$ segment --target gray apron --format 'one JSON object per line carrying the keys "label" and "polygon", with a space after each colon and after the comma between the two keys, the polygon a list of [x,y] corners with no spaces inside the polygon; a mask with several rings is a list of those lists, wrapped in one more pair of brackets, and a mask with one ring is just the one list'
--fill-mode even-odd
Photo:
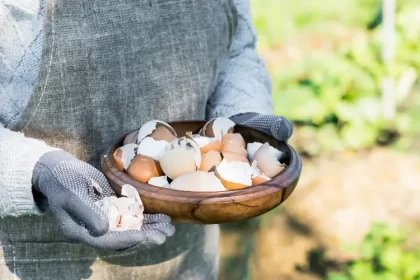
{"label": "gray apron", "polygon": [[[98,168],[100,155],[108,145],[124,133],[137,128],[150,119],[171,120],[205,119],[206,103],[214,89],[217,77],[217,69],[225,62],[236,25],[236,11],[230,0],[45,0],[44,9],[45,16],[43,58],[38,84],[20,123],[12,130],[21,130],[29,137],[42,139],[50,145],[63,149]],[[53,216],[49,213],[41,216],[10,217],[0,220],[0,279],[216,279],[218,267],[218,249],[219,227],[215,225],[176,225],[176,234],[160,247],[149,251],[129,252],[112,252],[97,250],[84,245],[69,243],[62,235]]]}

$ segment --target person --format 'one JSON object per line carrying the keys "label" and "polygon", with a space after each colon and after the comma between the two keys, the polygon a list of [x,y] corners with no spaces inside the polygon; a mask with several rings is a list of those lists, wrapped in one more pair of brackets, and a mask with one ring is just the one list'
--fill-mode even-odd
{"label": "person", "polygon": [[[164,214],[146,215],[142,230],[110,231],[106,215],[94,204],[99,198],[115,195],[99,168],[100,155],[115,139],[152,119],[170,121],[228,117],[238,123],[264,130],[280,140],[288,140],[294,129],[288,118],[274,115],[271,99],[271,80],[263,62],[256,52],[257,33],[252,25],[249,0],[102,0],[76,1],[54,0],[0,0],[0,180],[0,279],[217,279],[219,261],[218,256],[219,226],[176,223]],[[94,183],[101,185],[102,192],[98,194],[93,188]]]}

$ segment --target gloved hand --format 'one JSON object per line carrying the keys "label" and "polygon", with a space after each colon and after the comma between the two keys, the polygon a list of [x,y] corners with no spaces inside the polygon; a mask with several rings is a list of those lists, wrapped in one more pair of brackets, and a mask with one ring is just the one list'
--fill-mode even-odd
{"label": "gloved hand", "polygon": [[[106,214],[94,203],[104,197],[116,195],[103,174],[92,166],[63,151],[53,151],[43,155],[36,164],[33,175],[33,181],[34,189],[40,192],[47,198],[50,209],[54,214],[65,237],[71,241],[83,243],[99,249],[110,250],[123,250],[135,247],[148,249],[164,243],[167,237],[173,235],[175,230],[174,226],[170,224],[171,220],[168,216],[161,214],[144,214],[144,220],[141,230],[113,231],[109,230],[109,224]],[[99,185],[102,190],[95,189],[93,181]]]}
{"label": "gloved hand", "polygon": [[286,141],[290,138],[293,133],[293,124],[286,118],[281,116],[269,115],[264,115],[253,113],[246,113],[231,117],[231,120],[238,124],[247,126],[261,130],[270,134],[275,138],[280,141]]}

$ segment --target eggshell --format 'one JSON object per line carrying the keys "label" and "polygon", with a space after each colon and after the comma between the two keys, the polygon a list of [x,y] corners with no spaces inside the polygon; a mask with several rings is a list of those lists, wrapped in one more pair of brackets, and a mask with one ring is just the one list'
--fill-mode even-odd
{"label": "eggshell", "polygon": [[189,137],[197,143],[200,148],[200,151],[202,154],[207,152],[210,150],[212,150],[220,152],[221,150],[221,140],[214,137],[211,137],[203,136],[195,134],[187,133],[188,138]]}
{"label": "eggshell", "polygon": [[224,152],[230,152],[239,154],[245,157],[247,157],[248,154],[246,149],[245,148],[230,140],[229,141],[225,141],[222,145],[222,147],[221,151]]}
{"label": "eggshell", "polygon": [[161,157],[162,157],[166,150],[166,148],[169,144],[170,143],[164,140],[156,140],[151,137],[148,136],[143,139],[138,146],[137,154],[150,157],[158,161],[159,161]]}
{"label": "eggshell", "polygon": [[162,176],[156,177],[149,179],[148,184],[149,184],[160,187],[167,188],[169,185],[169,183],[166,175]]}
{"label": "eggshell", "polygon": [[252,182],[252,186],[253,186],[257,185],[262,184],[270,180],[270,178],[266,176],[256,176],[251,178]]}
{"label": "eggshell", "polygon": [[215,176],[213,172],[199,171],[194,171],[192,172],[188,172],[181,175],[172,181],[168,188],[179,190],[192,191],[210,192],[213,191],[225,191],[225,188],[219,179]]}
{"label": "eggshell", "polygon": [[212,167],[216,166],[222,161],[222,157],[220,153],[216,151],[212,150],[211,150],[201,155],[202,156],[201,165],[199,169],[201,171],[209,171]]}
{"label": "eggshell", "polygon": [[206,123],[200,131],[199,134],[203,136],[214,137],[218,138],[216,139],[221,139],[223,135],[227,134],[228,133],[233,133],[235,124],[233,121],[228,118],[223,117],[219,117],[211,120]]}
{"label": "eggshell", "polygon": [[279,162],[278,158],[282,153],[278,150],[274,148],[270,149],[271,146],[266,142],[258,149],[254,156],[253,161],[257,161],[257,166],[261,171],[263,173],[269,177],[274,177],[284,169],[286,165]]}
{"label": "eggshell", "polygon": [[169,129],[166,125],[158,124],[156,128],[150,136],[154,139],[157,140],[164,140],[168,142],[170,142],[176,139],[176,134],[173,129]]}
{"label": "eggshell", "polygon": [[159,169],[157,163],[153,158],[141,155],[136,155],[127,170],[127,174],[132,178],[138,181],[145,183],[151,178],[160,176],[159,175]]}
{"label": "eggshell", "polygon": [[115,163],[115,167],[120,171],[123,171],[124,169],[124,165],[122,159],[121,160],[122,154],[122,150],[120,149],[116,149],[112,156]]}
{"label": "eggshell", "polygon": [[135,199],[131,197],[121,197],[116,200],[115,200],[114,204],[117,208],[120,215],[128,215],[130,212],[130,205],[135,203]]}
{"label": "eggshell", "polygon": [[255,154],[259,148],[263,145],[263,143],[255,142],[251,143],[248,143],[247,146],[248,157],[249,161],[252,161],[255,155]]}
{"label": "eggshell", "polygon": [[160,165],[163,171],[169,178],[174,179],[184,173],[191,171],[196,171],[197,169],[195,158],[196,151],[192,150],[187,150],[183,148],[174,148],[174,149],[167,151],[160,160]]}
{"label": "eggshell", "polygon": [[137,145],[132,143],[123,146],[115,150],[113,154],[113,158],[115,162],[116,168],[121,171],[126,170],[134,157],[136,153],[137,149]]}
{"label": "eggshell", "polygon": [[244,162],[227,162],[226,160],[222,160],[222,162],[216,167],[215,174],[221,181],[225,188],[231,190],[235,190],[245,188],[252,185],[251,175],[252,177],[252,170],[250,165]]}
{"label": "eggshell", "polygon": [[[138,136],[137,143],[139,143],[146,137],[152,135],[154,139],[157,140],[166,140],[163,138],[171,137],[167,133],[171,134],[176,138],[177,135],[175,130],[167,123],[162,121],[156,120],[152,120],[143,124],[138,133]],[[153,135],[154,131],[161,126],[165,127],[159,130],[158,131],[158,132]],[[167,132],[163,132],[166,128]],[[167,140],[165,141],[169,142],[171,140]]]}
{"label": "eggshell", "polygon": [[223,152],[222,155],[223,155],[223,159],[227,161],[228,162],[232,162],[237,161],[244,162],[249,164],[249,162],[247,158],[241,154],[237,153],[229,152]]}
{"label": "eggshell", "polygon": [[136,216],[125,215],[121,215],[121,218],[118,227],[125,229],[138,230],[140,230],[142,225],[143,220],[143,216],[136,217]]}
{"label": "eggshell", "polygon": [[241,134],[237,133],[229,133],[222,136],[222,146],[223,144],[224,143],[230,141],[233,143],[235,143],[240,146],[243,147],[247,146],[246,145],[245,141]]}

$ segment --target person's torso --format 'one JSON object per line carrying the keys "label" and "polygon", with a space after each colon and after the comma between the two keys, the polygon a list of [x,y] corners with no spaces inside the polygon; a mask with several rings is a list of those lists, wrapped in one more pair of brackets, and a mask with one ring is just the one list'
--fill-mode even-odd
{"label": "person's torso", "polygon": [[[218,68],[226,61],[230,44],[235,30],[236,12],[232,0],[100,0],[69,1],[65,0],[46,0],[45,4],[45,15],[43,52],[38,83],[26,109],[14,130],[22,130],[26,136],[41,139],[53,146],[61,148],[98,168],[100,155],[109,144],[121,135],[139,127],[148,120],[155,119],[167,121],[205,118],[206,104],[216,85]],[[50,213],[42,217],[8,218],[0,224],[0,235],[4,258],[10,271],[14,271],[24,279],[30,279],[31,275],[44,275],[38,279],[54,279],[53,274],[63,272],[61,279],[78,279],[94,275],[103,278],[137,279],[141,276],[147,279],[168,279],[183,272],[196,279],[207,279],[204,275],[213,271],[217,265],[216,261],[218,226],[178,225],[176,234],[161,247],[155,250],[128,255],[98,251],[82,245],[67,243]]]}

